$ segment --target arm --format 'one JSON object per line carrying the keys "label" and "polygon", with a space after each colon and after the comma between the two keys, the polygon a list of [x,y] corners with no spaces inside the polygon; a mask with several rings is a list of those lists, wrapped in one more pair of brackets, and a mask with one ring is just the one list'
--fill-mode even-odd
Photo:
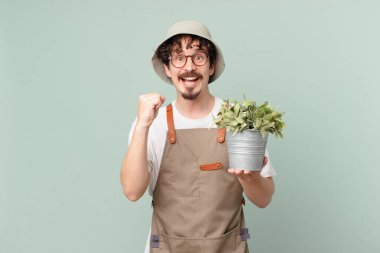
{"label": "arm", "polygon": [[129,200],[136,201],[144,194],[149,184],[150,176],[148,169],[147,158],[147,145],[149,129],[158,112],[159,107],[164,103],[165,98],[155,93],[140,96],[139,101],[139,111],[135,127],[129,147],[122,164],[120,178],[124,193]]}
{"label": "arm", "polygon": [[[260,175],[260,171],[251,171],[235,169],[229,169],[228,172],[237,176],[243,188],[243,190],[250,201],[260,208],[264,208],[268,206],[271,201],[274,191],[274,183],[272,177],[265,178]],[[264,165],[268,162],[265,156]]]}

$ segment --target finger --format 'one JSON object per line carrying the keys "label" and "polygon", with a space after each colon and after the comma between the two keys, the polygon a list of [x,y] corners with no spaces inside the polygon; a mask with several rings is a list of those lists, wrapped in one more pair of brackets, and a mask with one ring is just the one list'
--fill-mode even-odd
{"label": "finger", "polygon": [[228,171],[230,174],[237,174],[235,175],[241,174],[241,170],[233,168],[229,168]]}
{"label": "finger", "polygon": [[266,156],[264,156],[263,162],[263,166],[265,166],[268,162],[268,157]]}
{"label": "finger", "polygon": [[157,110],[158,110],[163,103],[161,99],[161,96],[159,95],[154,95],[156,96],[151,96],[147,101],[147,102],[150,106],[152,109]]}
{"label": "finger", "polygon": [[155,104],[156,108],[162,107],[161,106],[164,102],[165,101],[165,97],[161,96],[162,95],[157,95],[157,97],[155,97]]}
{"label": "finger", "polygon": [[235,173],[235,169],[231,168],[229,168],[228,171],[230,174],[234,174]]}
{"label": "finger", "polygon": [[153,99],[165,100],[165,97],[161,95],[158,93],[150,93],[146,94],[140,95],[140,100],[145,101],[149,101]]}
{"label": "finger", "polygon": [[240,169],[235,169],[235,174],[239,175],[242,174],[242,170]]}

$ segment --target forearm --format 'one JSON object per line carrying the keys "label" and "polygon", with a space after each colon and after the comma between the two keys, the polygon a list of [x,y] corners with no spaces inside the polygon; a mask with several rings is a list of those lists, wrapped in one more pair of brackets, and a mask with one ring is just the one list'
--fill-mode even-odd
{"label": "forearm", "polygon": [[140,127],[137,123],[126,155],[122,164],[121,173],[121,181],[123,188],[124,193],[130,201],[134,201],[138,200],[145,192],[149,184],[150,176],[148,171],[147,156],[147,141],[149,129],[148,127]]}
{"label": "forearm", "polygon": [[259,172],[255,172],[251,174],[239,176],[238,178],[241,184],[246,195],[250,200],[253,203],[260,208],[264,208],[270,204],[274,191],[274,183],[272,178],[266,178],[261,176]]}

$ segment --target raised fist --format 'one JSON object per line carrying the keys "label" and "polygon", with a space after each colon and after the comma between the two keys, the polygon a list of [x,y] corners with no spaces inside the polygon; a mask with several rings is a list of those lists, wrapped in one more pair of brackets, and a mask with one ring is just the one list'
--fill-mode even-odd
{"label": "raised fist", "polygon": [[139,98],[138,113],[136,126],[143,127],[150,127],[150,126],[155,118],[156,118],[158,111],[160,107],[164,102],[165,101],[165,97],[157,93],[148,93],[150,94],[145,94],[140,96]]}

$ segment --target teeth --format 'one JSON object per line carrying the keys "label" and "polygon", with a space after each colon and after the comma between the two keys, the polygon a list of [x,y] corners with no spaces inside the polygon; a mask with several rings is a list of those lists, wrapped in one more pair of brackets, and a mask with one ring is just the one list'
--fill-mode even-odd
{"label": "teeth", "polygon": [[188,77],[186,78],[182,78],[187,81],[192,81],[197,79],[197,77]]}

